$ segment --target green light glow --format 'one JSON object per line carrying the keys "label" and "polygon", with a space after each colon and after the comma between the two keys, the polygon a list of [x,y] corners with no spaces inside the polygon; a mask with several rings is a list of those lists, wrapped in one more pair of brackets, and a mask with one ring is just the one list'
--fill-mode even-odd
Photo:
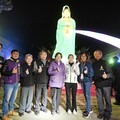
{"label": "green light glow", "polygon": [[110,65],[111,64],[115,63],[114,62],[112,58],[109,60]]}
{"label": "green light glow", "polygon": [[75,55],[75,37],[76,33],[74,32],[69,31],[71,30],[75,30],[76,24],[74,20],[75,19],[70,18],[70,19],[71,20],[67,21],[62,18],[61,17],[58,21],[56,33],[56,46],[52,57],[54,58],[56,53],[59,52],[61,52],[63,56],[63,59],[67,59],[69,54],[71,54]]}

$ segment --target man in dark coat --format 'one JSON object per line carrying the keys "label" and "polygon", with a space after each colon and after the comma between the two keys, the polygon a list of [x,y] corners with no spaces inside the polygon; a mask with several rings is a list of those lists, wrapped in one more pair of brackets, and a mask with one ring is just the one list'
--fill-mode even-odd
{"label": "man in dark coat", "polygon": [[[102,59],[102,52],[101,50],[97,50],[94,52],[95,62],[93,64],[94,74],[94,78],[93,78],[95,86],[96,86],[96,91],[97,99],[99,114],[97,117],[100,119],[104,118],[102,119],[104,120],[110,120],[111,118],[112,107],[111,104],[111,92],[112,80],[113,74],[112,76],[112,71],[110,67],[105,60]],[[105,106],[104,104],[104,99],[106,104]]]}

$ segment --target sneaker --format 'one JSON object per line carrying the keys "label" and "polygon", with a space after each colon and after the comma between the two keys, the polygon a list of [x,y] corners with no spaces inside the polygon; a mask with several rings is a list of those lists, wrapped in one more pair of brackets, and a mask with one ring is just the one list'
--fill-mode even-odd
{"label": "sneaker", "polygon": [[47,113],[47,109],[46,108],[42,108],[42,106],[40,110],[46,113]]}
{"label": "sneaker", "polygon": [[39,115],[40,113],[40,111],[35,111],[35,115]]}
{"label": "sneaker", "polygon": [[103,120],[111,120],[111,117],[104,117]]}
{"label": "sneaker", "polygon": [[21,117],[24,116],[24,113],[19,113],[20,118]]}
{"label": "sneaker", "polygon": [[70,114],[72,113],[70,109],[68,109],[67,113]]}
{"label": "sneaker", "polygon": [[103,114],[99,114],[97,117],[97,118],[102,119],[103,118]]}
{"label": "sneaker", "polygon": [[18,112],[17,112],[13,110],[14,111],[11,111],[7,114],[10,116],[18,116],[19,115]]}
{"label": "sneaker", "polygon": [[116,105],[120,105],[120,102],[117,101],[112,104]]}
{"label": "sneaker", "polygon": [[6,115],[2,117],[2,120],[12,120],[12,118],[11,118],[7,115]]}
{"label": "sneaker", "polygon": [[59,114],[60,114],[60,110],[57,110],[56,113]]}
{"label": "sneaker", "polygon": [[52,111],[51,114],[54,115],[55,115],[55,111]]}
{"label": "sneaker", "polygon": [[73,113],[74,115],[77,114],[76,110],[74,108]]}
{"label": "sneaker", "polygon": [[32,112],[30,111],[24,111],[29,114]]}
{"label": "sneaker", "polygon": [[41,109],[41,111],[42,111],[46,113],[47,113],[47,109]]}
{"label": "sneaker", "polygon": [[83,117],[85,118],[89,118],[90,115],[91,114],[86,111],[83,112]]}
{"label": "sneaker", "polygon": [[89,114],[93,113],[92,109],[91,108],[89,113],[91,113]]}

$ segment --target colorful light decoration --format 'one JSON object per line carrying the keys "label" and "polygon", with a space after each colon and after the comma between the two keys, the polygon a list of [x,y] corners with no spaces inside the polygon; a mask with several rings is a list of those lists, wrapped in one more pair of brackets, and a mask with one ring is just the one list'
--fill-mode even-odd
{"label": "colorful light decoration", "polygon": [[101,41],[112,45],[118,48],[120,48],[120,39],[112,36],[101,33],[93,32],[93,31],[79,30],[73,30],[70,32],[75,32],[75,33],[84,35],[90,37],[92,37],[93,38]]}

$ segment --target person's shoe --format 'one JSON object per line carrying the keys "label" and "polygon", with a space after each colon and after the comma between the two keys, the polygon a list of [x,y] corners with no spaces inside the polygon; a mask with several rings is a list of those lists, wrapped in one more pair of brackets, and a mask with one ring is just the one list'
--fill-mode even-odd
{"label": "person's shoe", "polygon": [[2,117],[2,120],[12,120],[12,118],[11,118],[7,115],[6,115]]}
{"label": "person's shoe", "polygon": [[19,113],[20,118],[21,117],[24,116],[24,113]]}
{"label": "person's shoe", "polygon": [[55,115],[55,111],[52,111],[51,114],[54,115]]}
{"label": "person's shoe", "polygon": [[112,104],[116,105],[120,105],[120,102],[117,102],[117,101]]}
{"label": "person's shoe", "polygon": [[77,113],[75,109],[73,111],[74,116],[75,115],[77,114]]}
{"label": "person's shoe", "polygon": [[70,109],[68,109],[67,113],[70,114],[72,113]]}
{"label": "person's shoe", "polygon": [[111,117],[104,117],[103,120],[111,120]]}
{"label": "person's shoe", "polygon": [[60,110],[58,108],[56,111],[57,114],[60,114]]}
{"label": "person's shoe", "polygon": [[40,113],[40,111],[35,111],[35,115],[39,115]]}
{"label": "person's shoe", "polygon": [[89,113],[91,113],[89,114],[93,113],[92,109],[91,108]]}
{"label": "person's shoe", "polygon": [[99,114],[97,117],[97,118],[102,119],[103,118],[103,114]]}
{"label": "person's shoe", "polygon": [[42,111],[46,113],[47,113],[47,109],[45,108],[43,109],[42,107],[41,110]]}
{"label": "person's shoe", "polygon": [[24,111],[29,114],[32,112],[30,111]]}
{"label": "person's shoe", "polygon": [[9,111],[8,115],[11,116],[18,116],[19,115],[18,112],[17,112],[13,110],[14,111]]}
{"label": "person's shoe", "polygon": [[91,114],[86,111],[83,112],[83,117],[85,118],[89,118],[90,115]]}

